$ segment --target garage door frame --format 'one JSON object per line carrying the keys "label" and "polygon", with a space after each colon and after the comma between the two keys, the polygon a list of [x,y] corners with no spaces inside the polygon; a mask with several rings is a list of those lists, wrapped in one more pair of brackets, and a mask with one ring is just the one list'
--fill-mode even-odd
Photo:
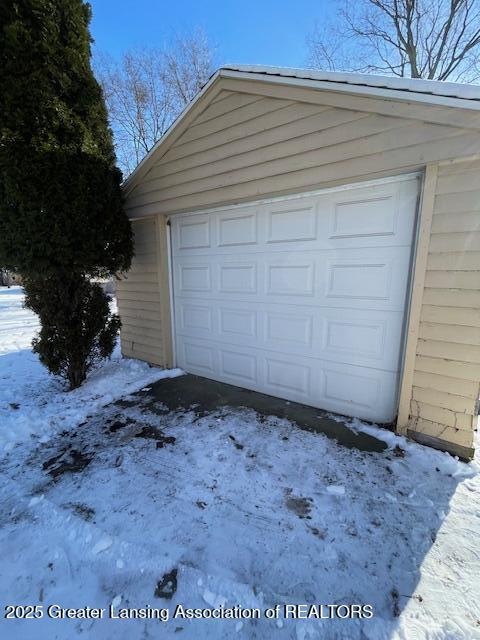
{"label": "garage door frame", "polygon": [[425,169],[396,174],[382,178],[356,182],[291,194],[275,196],[209,208],[200,209],[193,211],[183,211],[167,216],[167,253],[169,292],[170,316],[170,335],[172,347],[172,366],[176,367],[178,362],[177,353],[176,328],[174,289],[172,235],[171,219],[178,216],[215,214],[219,212],[234,211],[246,206],[257,206],[314,197],[336,192],[348,191],[354,188],[367,188],[415,178],[419,180],[418,195],[414,213],[412,241],[407,278],[404,315],[403,319],[400,343],[398,380],[396,385],[394,403],[397,417],[399,413],[399,407],[404,382],[408,333],[412,308],[412,296],[416,262],[418,258],[418,253],[421,228],[422,204],[424,199]]}

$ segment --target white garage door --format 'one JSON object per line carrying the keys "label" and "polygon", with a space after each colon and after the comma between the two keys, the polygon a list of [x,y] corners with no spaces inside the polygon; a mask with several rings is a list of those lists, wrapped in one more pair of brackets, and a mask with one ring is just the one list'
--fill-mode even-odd
{"label": "white garage door", "polygon": [[407,288],[419,179],[411,175],[379,182],[226,208],[206,213],[183,214],[172,217],[172,255],[174,292],[175,341],[178,366],[188,372],[343,414],[381,422],[391,422],[395,416]]}

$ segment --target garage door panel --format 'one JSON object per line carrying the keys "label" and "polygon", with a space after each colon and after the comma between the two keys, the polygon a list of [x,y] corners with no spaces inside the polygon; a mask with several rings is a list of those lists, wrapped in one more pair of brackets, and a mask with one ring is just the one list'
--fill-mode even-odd
{"label": "garage door panel", "polygon": [[182,367],[190,371],[195,371],[203,375],[213,375],[217,369],[216,363],[217,357],[216,350],[216,346],[189,340],[186,340],[181,343],[181,355]]}
{"label": "garage door panel", "polygon": [[[417,188],[414,182],[404,182],[400,183],[391,183],[383,187],[350,189],[334,196],[331,201],[332,211],[330,217],[330,231],[329,238],[333,241],[349,241],[354,245],[364,238],[377,239],[381,243],[395,241],[395,244],[410,243],[411,225],[405,224],[404,215],[405,209],[411,209],[417,198]],[[402,217],[402,224],[398,223]]]}
{"label": "garage door panel", "polygon": [[243,247],[246,245],[256,245],[258,242],[258,233],[257,214],[256,210],[247,210],[238,212],[228,212],[223,214],[219,214],[217,220],[217,245],[219,248],[228,247]]}
{"label": "garage door panel", "polygon": [[192,223],[192,214],[174,216],[179,231],[173,242],[173,255],[209,255],[213,253],[242,255],[267,251],[271,253],[287,251],[324,251],[351,248],[411,246],[414,222],[411,212],[415,211],[418,195],[418,179],[396,181],[382,187],[359,187],[312,197],[299,196],[259,206],[239,205],[221,212],[197,215],[198,220]]}
{"label": "garage door panel", "polygon": [[320,307],[345,307],[355,309],[370,309],[403,311],[405,301],[410,254],[410,247],[398,247],[389,249],[360,249],[330,252],[288,252],[272,255],[266,252],[250,258],[213,254],[209,256],[181,257],[175,259],[176,287],[176,296],[221,301],[226,299],[275,303],[283,306],[303,304]]}
{"label": "garage door panel", "polygon": [[257,265],[255,262],[245,263],[237,263],[227,262],[218,264],[216,270],[217,279],[215,288],[218,293],[223,294],[235,293],[242,294],[247,294],[258,293],[258,286]]}
{"label": "garage door panel", "polygon": [[266,273],[265,294],[269,296],[307,296],[311,297],[315,294],[316,283],[315,278],[319,270],[315,260],[300,257],[271,262],[266,264]]}
{"label": "garage door panel", "polygon": [[225,345],[234,345],[243,348],[245,344],[264,350],[277,350],[286,355],[299,355],[359,366],[376,367],[393,371],[397,371],[403,318],[403,313],[382,312],[367,310],[349,310],[347,316],[336,308],[322,308],[319,312],[306,306],[294,306],[283,307],[273,304],[265,304],[259,307],[257,303],[229,302],[215,303],[206,306],[179,299],[176,304],[177,328],[179,340],[206,339]]}
{"label": "garage door panel", "polygon": [[331,369],[327,367],[322,371],[323,387],[323,394],[326,400],[335,403],[340,402],[346,406],[353,404],[363,407],[367,409],[373,407],[376,401],[380,400],[380,390],[381,386],[378,377],[359,374],[338,370]]}
{"label": "garage door panel", "polygon": [[172,255],[179,256],[209,256],[213,254],[230,256],[235,255],[243,256],[261,254],[268,251],[270,255],[278,253],[283,253],[292,251],[307,252],[331,251],[360,248],[385,248],[402,246],[411,247],[411,233],[407,234],[401,233],[405,238],[399,238],[395,235],[381,236],[374,235],[360,236],[353,238],[340,236],[329,238],[331,231],[330,227],[326,225],[317,232],[325,235],[315,240],[286,240],[275,242],[270,242],[266,239],[260,239],[256,242],[240,242],[238,234],[237,241],[234,245],[232,235],[231,244],[227,244],[224,240],[210,247],[206,247],[182,250],[178,250]]}
{"label": "garage door panel", "polygon": [[300,363],[297,358],[294,360],[266,354],[264,357],[265,367],[265,378],[263,388],[268,393],[278,394],[279,389],[287,398],[305,401],[310,397],[312,389],[312,363]]}
{"label": "garage door panel", "polygon": [[285,203],[270,207],[266,216],[266,228],[265,241],[270,244],[275,243],[282,243],[303,242],[317,239],[318,213],[317,203],[310,201],[307,201],[295,204]]}
{"label": "garage door panel", "polygon": [[188,264],[178,264],[178,284],[180,293],[189,293],[196,294],[200,293],[213,292],[212,281],[211,265],[206,263],[204,264],[186,263]]}
{"label": "garage door panel", "polygon": [[182,250],[194,250],[211,248],[211,222],[209,217],[203,216],[197,216],[195,217],[184,218],[178,222],[178,248]]}
{"label": "garage door panel", "polygon": [[319,394],[322,398],[324,407],[343,414],[384,423],[391,422],[395,416],[395,403],[391,400],[396,398],[396,391],[398,379],[398,373],[385,373],[377,370],[329,364],[322,368]]}
{"label": "garage door panel", "polygon": [[258,315],[256,311],[252,309],[248,310],[229,307],[218,307],[218,338],[221,340],[230,341],[233,339],[243,340],[247,338],[255,340],[258,334],[257,329],[257,321]]}
{"label": "garage door panel", "polygon": [[[349,202],[335,202],[332,218],[332,227],[330,239],[351,238],[356,238],[372,236],[391,236],[395,235],[398,210],[392,205],[391,198],[380,197],[376,198],[366,198],[360,201],[356,200]],[[368,213],[368,217],[364,214]]]}
{"label": "garage door panel", "polygon": [[213,317],[214,311],[211,307],[187,302],[187,303],[180,303],[177,308],[178,311],[177,316],[179,324],[179,328],[183,335],[198,334],[207,336],[211,334],[213,330]]}
{"label": "garage door panel", "polygon": [[327,297],[332,298],[375,300],[387,300],[391,299],[392,283],[392,268],[394,259],[378,260],[365,261],[353,260],[335,261],[327,261]]}
{"label": "garage door panel", "polygon": [[[348,320],[334,318],[324,319],[324,340],[322,352],[323,357],[356,364],[370,364],[374,361],[380,366],[387,367],[392,361],[392,349],[395,353],[399,346],[397,341],[392,340],[397,333],[398,317],[379,319],[377,313],[370,319],[356,319],[350,315]],[[387,333],[392,334],[389,342],[387,342]]]}
{"label": "garage door panel", "polygon": [[276,307],[272,307],[269,309],[265,309],[260,313],[263,317],[264,341],[265,346],[270,348],[275,347],[281,344],[283,351],[290,349],[296,351],[305,349],[310,353],[314,343],[318,344],[318,337],[321,330],[322,320],[316,322],[313,314],[306,311],[294,310],[291,314]]}
{"label": "garage door panel", "polygon": [[415,214],[418,191],[418,179],[410,176],[377,183],[261,203],[253,203],[200,214],[182,214],[172,218],[172,249],[177,365],[190,372],[332,411],[380,422],[388,422],[394,418]]}
{"label": "garage door panel", "polygon": [[240,345],[213,343],[207,339],[190,339],[181,340],[177,350],[177,366],[194,374],[208,377],[212,379],[255,390],[260,388],[263,377],[263,361],[259,356],[258,351],[251,347],[245,348]]}
{"label": "garage door panel", "polygon": [[254,353],[245,353],[242,349],[235,350],[231,348],[227,349],[218,346],[220,367],[219,372],[222,377],[232,377],[240,381],[244,384],[248,383],[252,384],[254,388],[259,382],[257,374],[257,355]]}

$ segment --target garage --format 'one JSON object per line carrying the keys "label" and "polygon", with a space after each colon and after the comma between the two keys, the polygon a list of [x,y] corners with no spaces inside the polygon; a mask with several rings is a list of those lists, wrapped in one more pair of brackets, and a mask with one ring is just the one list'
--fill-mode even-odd
{"label": "garage", "polygon": [[379,422],[391,422],[395,417],[407,288],[419,183],[419,176],[409,175],[364,185],[351,185],[341,188],[205,212],[175,216],[171,219],[175,345],[178,366],[189,372],[335,412]]}
{"label": "garage", "polygon": [[121,353],[164,368],[179,367],[190,373],[332,412],[391,426],[398,433],[465,458],[473,456],[480,390],[480,88],[472,85],[357,74],[250,66],[228,66],[219,69],[124,183],[125,204],[135,236],[135,255],[130,272],[118,276],[117,297],[122,324]]}

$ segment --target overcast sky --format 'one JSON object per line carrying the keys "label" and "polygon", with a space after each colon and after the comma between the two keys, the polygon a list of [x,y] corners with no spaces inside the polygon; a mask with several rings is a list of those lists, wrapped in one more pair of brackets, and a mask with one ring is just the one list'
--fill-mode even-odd
{"label": "overcast sky", "polygon": [[333,0],[172,0],[166,2],[162,0],[90,0],[93,10],[93,18],[91,28],[97,50],[116,57],[129,48],[141,46],[161,46],[172,34],[191,30],[197,26],[202,27],[212,43],[216,46],[216,64],[233,63],[264,64],[282,66],[305,66],[307,59],[306,35],[313,29],[315,21],[320,22],[334,6]]}

